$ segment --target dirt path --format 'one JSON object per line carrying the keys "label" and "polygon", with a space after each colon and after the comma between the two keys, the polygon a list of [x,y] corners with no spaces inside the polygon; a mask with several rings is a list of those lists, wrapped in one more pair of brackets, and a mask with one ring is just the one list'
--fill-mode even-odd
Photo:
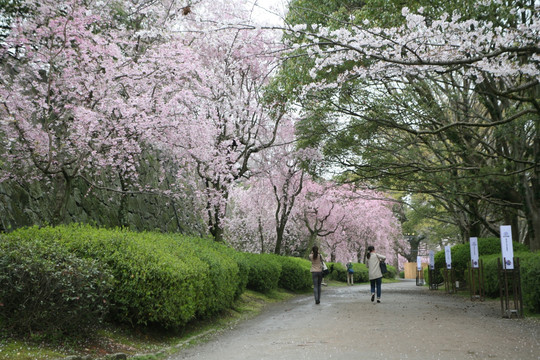
{"label": "dirt path", "polygon": [[286,302],[270,306],[257,317],[247,321],[201,345],[186,349],[169,358],[169,360],[192,359],[216,360],[241,359],[289,359],[293,360],[308,359],[486,359],[540,359],[540,320],[505,319],[501,317],[500,303],[491,301],[485,302],[472,302],[467,298],[416,286],[414,281],[403,281],[395,284],[383,284],[382,304],[371,303],[369,299],[369,289],[367,285],[357,285],[353,287],[323,288],[320,305],[315,305],[312,296],[301,296]]}

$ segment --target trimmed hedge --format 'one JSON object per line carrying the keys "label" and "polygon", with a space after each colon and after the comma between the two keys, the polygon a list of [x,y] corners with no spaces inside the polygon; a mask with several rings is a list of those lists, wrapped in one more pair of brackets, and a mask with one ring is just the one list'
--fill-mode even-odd
{"label": "trimmed hedge", "polygon": [[22,229],[2,237],[7,238],[17,237],[22,241],[35,241],[54,244],[83,259],[93,259],[107,266],[114,276],[109,315],[113,321],[135,325],[145,325],[156,324],[166,328],[183,326],[196,317],[206,317],[231,306],[234,299],[241,292],[244,276],[240,274],[238,263],[226,247],[204,239],[154,233],[137,233],[119,229],[115,230],[96,229],[89,226],[77,225]]}
{"label": "trimmed hedge", "polygon": [[540,313],[540,252],[534,253],[521,253],[516,256],[520,258],[521,280],[524,307],[530,311],[536,313]]}
{"label": "trimmed hedge", "polygon": [[[540,253],[522,252],[514,253],[514,257],[520,258],[520,266],[521,284],[524,308],[535,313],[540,313]],[[498,274],[498,259],[502,256],[498,255],[491,255],[482,258],[484,265],[485,287],[485,294],[489,297],[496,298],[500,296],[500,292]]]}
{"label": "trimmed hedge", "polygon": [[[486,256],[481,256],[484,268],[484,286],[485,296],[493,298],[499,297],[500,293],[498,275],[498,259],[502,256],[497,254],[493,254]],[[518,255],[517,253],[514,255]]]}
{"label": "trimmed hedge", "polygon": [[311,288],[312,284],[312,278],[310,270],[311,268],[311,262],[305,259],[289,257],[274,255],[276,259],[281,265],[281,274],[278,283],[278,287],[295,292],[301,292]]}
{"label": "trimmed hedge", "polygon": [[273,254],[259,254],[245,253],[244,255],[249,263],[249,276],[247,286],[248,289],[263,293],[268,293],[277,289],[281,273],[282,266]]}
{"label": "trimmed hedge", "polygon": [[[346,266],[340,263],[328,263],[328,265],[331,270],[330,279],[342,282],[347,282],[347,271]],[[354,273],[353,277],[355,283],[369,282],[369,271],[366,265],[362,263],[353,263],[353,267]],[[394,279],[397,275],[397,269],[393,266],[387,264],[388,272],[382,276],[388,279]]]}
{"label": "trimmed hedge", "polygon": [[[354,273],[353,278],[355,283],[365,282],[369,281],[368,274],[368,270],[365,264],[357,263],[353,263],[353,267]],[[346,266],[340,263],[335,263],[333,268],[335,269],[332,273],[332,279],[343,282],[347,282],[347,271]]]}
{"label": "trimmed hedge", "polygon": [[[470,261],[470,244],[468,243],[455,245],[451,248],[452,266],[455,272],[456,280],[462,282],[466,283],[467,278],[466,274]],[[495,254],[501,255],[501,248],[500,239],[496,238],[478,238],[478,250],[480,256]],[[443,274],[445,268],[446,268],[445,251],[441,250],[435,254],[436,282],[441,283],[444,281]],[[525,252],[529,251],[527,247],[521,243],[513,242],[514,253],[521,252]]]}
{"label": "trimmed hedge", "polygon": [[391,265],[387,265],[387,268],[388,272],[382,277],[389,279],[395,279],[398,275],[398,271],[395,267]]}
{"label": "trimmed hedge", "polygon": [[[526,246],[522,244],[514,242],[513,245],[514,253],[514,257],[520,258],[521,274],[521,284],[524,308],[535,313],[540,313],[540,253],[531,253]],[[498,273],[498,261],[502,256],[501,252],[500,239],[494,238],[487,238],[485,239],[479,239],[479,253],[484,266],[484,289],[486,297],[496,298],[500,296],[500,291]],[[456,280],[466,282],[468,278],[468,268],[470,260],[470,244],[458,244],[451,248],[452,254],[452,266],[455,270]],[[442,276],[445,266],[445,259],[444,250],[435,254],[435,265],[439,272],[437,281],[440,282],[444,281]]]}
{"label": "trimmed hedge", "polygon": [[197,312],[197,317],[205,317],[213,315],[231,306],[233,302],[237,297],[239,292],[243,290],[243,282],[239,276],[239,267],[235,257],[222,245],[210,240],[188,242],[189,246],[195,250],[197,257],[205,263],[205,268],[201,269],[203,274],[208,273],[208,281],[203,306],[198,307]]}
{"label": "trimmed hedge", "polygon": [[63,334],[75,331],[79,334],[83,334],[100,323],[108,311],[109,297],[113,282],[112,274],[103,263],[89,259],[81,259],[55,244],[35,241],[24,241],[16,236],[0,239],[0,323],[13,333],[22,334],[37,332],[52,334]]}

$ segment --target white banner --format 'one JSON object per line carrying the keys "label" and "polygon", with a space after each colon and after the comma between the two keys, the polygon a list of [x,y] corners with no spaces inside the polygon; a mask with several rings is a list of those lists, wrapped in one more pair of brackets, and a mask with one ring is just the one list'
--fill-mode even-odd
{"label": "white banner", "polygon": [[434,252],[435,251],[431,250],[429,252],[429,265],[431,270],[434,270],[435,268]]}
{"label": "white banner", "polygon": [[422,270],[422,260],[420,256],[417,256],[417,270]]}
{"label": "white banner", "polygon": [[500,225],[501,242],[501,246],[503,261],[503,269],[514,269],[513,256],[513,252],[512,233],[510,225]]}
{"label": "white banner", "polygon": [[447,269],[451,269],[451,249],[450,245],[446,245],[448,246],[445,246],[445,256]]}
{"label": "white banner", "polygon": [[479,260],[478,243],[478,239],[475,237],[471,237],[470,240],[470,247],[471,263],[473,268],[478,268],[479,266]]}

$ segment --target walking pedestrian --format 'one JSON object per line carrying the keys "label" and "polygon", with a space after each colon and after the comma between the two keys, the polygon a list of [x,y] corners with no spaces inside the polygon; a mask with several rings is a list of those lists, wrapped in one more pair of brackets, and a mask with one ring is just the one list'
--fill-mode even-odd
{"label": "walking pedestrian", "polygon": [[375,299],[375,294],[377,297],[377,303],[380,303],[382,279],[383,275],[380,268],[380,262],[386,260],[386,257],[383,255],[375,253],[375,249],[374,246],[368,246],[367,261],[367,265],[369,272],[369,277],[371,288],[371,301],[373,302]]}
{"label": "walking pedestrian", "polygon": [[354,283],[354,272],[353,267],[352,260],[348,260],[350,261],[346,264],[347,272],[347,281],[348,285],[352,286]]}
{"label": "walking pedestrian", "polygon": [[321,285],[323,279],[322,268],[322,264],[323,260],[321,255],[318,250],[318,246],[312,246],[312,251],[308,258],[311,262],[311,269],[310,269],[312,276],[314,292],[315,303],[320,305]]}

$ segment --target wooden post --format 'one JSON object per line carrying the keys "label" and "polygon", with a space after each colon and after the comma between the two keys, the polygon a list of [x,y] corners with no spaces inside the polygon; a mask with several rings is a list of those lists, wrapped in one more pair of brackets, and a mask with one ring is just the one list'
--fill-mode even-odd
{"label": "wooden post", "polygon": [[520,265],[519,258],[514,258],[514,269],[507,269],[502,265],[507,262],[505,258],[501,264],[501,258],[498,258],[498,265],[499,281],[502,317],[511,318],[513,314],[517,317],[523,317],[523,306],[521,285],[520,272]]}
{"label": "wooden post", "polygon": [[478,300],[483,301],[485,300],[484,281],[483,261],[480,258],[478,268],[473,267],[472,260],[469,269],[469,276],[470,292],[471,300]]}
{"label": "wooden post", "polygon": [[457,291],[455,281],[455,272],[453,268],[451,269],[445,269],[444,273],[445,283],[445,289],[447,293],[456,293]]}
{"label": "wooden post", "polygon": [[428,268],[428,276],[429,286],[430,290],[437,290],[438,288],[438,283],[436,283],[435,278],[435,269]]}

